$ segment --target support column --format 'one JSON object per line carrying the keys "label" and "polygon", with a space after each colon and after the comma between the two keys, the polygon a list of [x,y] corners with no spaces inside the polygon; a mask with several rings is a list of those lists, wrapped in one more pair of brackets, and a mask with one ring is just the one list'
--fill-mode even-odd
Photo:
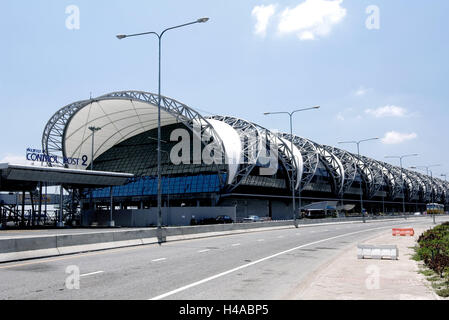
{"label": "support column", "polygon": [[42,208],[42,184],[43,183],[39,182],[39,197],[38,214],[38,221],[37,219],[38,224],[39,226],[41,222]]}
{"label": "support column", "polygon": [[28,226],[30,226],[30,227],[35,225],[35,211],[33,195],[32,191],[30,191],[29,194],[30,194],[31,208],[31,215],[29,217],[28,222]]}
{"label": "support column", "polygon": [[114,208],[113,201],[113,189],[114,188],[110,187],[110,216],[109,227],[115,227],[115,221],[113,221],[113,212]]}
{"label": "support column", "polygon": [[63,187],[61,184],[60,189],[60,207],[58,220],[57,224],[57,227],[64,227],[63,218]]}
{"label": "support column", "polygon": [[25,225],[25,196],[26,194],[24,190],[22,193],[22,204],[21,221],[21,226],[24,227]]}

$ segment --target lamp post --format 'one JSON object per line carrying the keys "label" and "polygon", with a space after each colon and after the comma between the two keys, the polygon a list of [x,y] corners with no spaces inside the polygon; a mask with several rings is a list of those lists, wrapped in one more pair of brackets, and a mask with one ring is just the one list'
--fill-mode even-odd
{"label": "lamp post", "polygon": [[167,31],[191,25],[199,23],[204,23],[210,20],[207,18],[201,18],[197,20],[189,23],[188,23],[168,28],[164,30],[160,33],[154,32],[148,32],[135,34],[125,35],[118,35],[116,36],[119,40],[131,37],[146,35],[154,35],[158,37],[159,49],[159,62],[158,85],[158,147],[157,158],[158,186],[158,193],[157,197],[158,209],[158,241],[160,245],[163,242],[165,242],[162,235],[162,215],[161,204],[162,200],[161,189],[161,130],[161,51],[162,37]]}
{"label": "lamp post", "polygon": [[94,153],[94,142],[95,132],[102,130],[100,129],[102,128],[92,126],[88,128],[92,133],[92,140],[91,157],[91,163],[90,170],[93,171]]}
{"label": "lamp post", "polygon": [[[93,171],[94,165],[94,144],[95,134],[96,132],[101,130],[101,128],[99,127],[92,126],[88,128],[92,133],[92,137],[91,154],[91,159],[90,170]],[[93,208],[93,195],[92,188],[90,188],[90,210],[94,209]]]}
{"label": "lamp post", "polygon": [[391,159],[398,159],[400,160],[401,176],[401,188],[403,196],[403,202],[402,200],[403,208],[403,214],[406,220],[405,205],[405,191],[404,187],[403,168],[403,159],[409,157],[413,157],[420,156],[417,154],[407,154],[409,155],[395,156],[387,156],[384,158]]}
{"label": "lamp post", "polygon": [[[358,158],[360,158],[360,144],[363,142],[371,141],[375,140],[379,140],[379,138],[375,137],[377,138],[363,139],[365,140],[355,141],[347,141],[339,142],[339,144],[356,144],[357,146]],[[362,180],[361,178],[360,185],[360,200],[363,223],[366,223],[365,215],[363,207],[363,195],[362,184]]]}
{"label": "lamp post", "polygon": [[[289,115],[290,119],[290,126],[291,144],[292,162],[292,166],[294,166],[294,159],[293,138],[293,115],[296,113],[309,110],[319,109],[321,107],[319,106],[314,106],[316,107],[300,109],[290,112],[265,112],[264,114],[265,116],[272,115],[281,114],[285,114]],[[297,221],[296,217],[295,198],[295,178],[292,171],[291,182],[292,198],[293,218],[295,227],[297,228],[299,227]],[[301,186],[299,188],[299,201],[301,201]],[[299,204],[299,210],[301,210],[301,202]]]}
{"label": "lamp post", "polygon": [[447,185],[447,174],[442,174],[439,176],[444,177],[446,183],[445,188],[446,186],[445,197],[445,204],[447,204],[448,195],[447,194],[448,190]]}
{"label": "lamp post", "polygon": [[[426,171],[427,177],[429,174],[430,171],[431,180],[433,183],[433,172],[429,169],[433,167],[438,167],[442,165],[440,164],[434,164],[436,165],[422,166],[413,166],[409,168],[414,169],[425,169]],[[431,186],[432,190],[432,198],[431,200],[433,204],[434,202],[434,193],[433,186]],[[435,218],[435,214],[433,213],[432,215],[433,219],[433,223],[436,224]]]}

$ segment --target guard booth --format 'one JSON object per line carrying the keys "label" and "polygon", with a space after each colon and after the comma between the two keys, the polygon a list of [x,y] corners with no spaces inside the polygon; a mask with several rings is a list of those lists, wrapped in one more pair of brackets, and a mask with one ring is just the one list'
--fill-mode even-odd
{"label": "guard booth", "polygon": [[[16,165],[4,163],[0,165],[0,192],[9,192],[8,197],[15,193],[21,195],[16,197],[16,201],[0,200],[0,223],[3,229],[10,224],[16,227],[32,227],[41,226],[45,223],[46,211],[44,188],[51,186],[59,186],[60,191],[59,198],[59,211],[56,218],[56,225],[60,227],[64,226],[65,218],[70,217],[75,213],[80,202],[80,196],[83,191],[87,189],[103,188],[124,185],[130,179],[134,177],[132,174],[60,168]],[[26,204],[27,194],[29,196],[31,207],[30,214],[26,214]],[[112,192],[111,193],[111,203],[113,203]],[[68,195],[64,195],[64,189]],[[111,211],[113,210],[113,206],[111,205]],[[112,220],[110,225],[113,226]]]}

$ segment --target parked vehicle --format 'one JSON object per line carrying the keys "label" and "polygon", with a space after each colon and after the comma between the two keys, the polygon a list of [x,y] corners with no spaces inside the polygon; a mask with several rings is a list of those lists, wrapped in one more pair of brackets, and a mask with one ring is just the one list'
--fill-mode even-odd
{"label": "parked vehicle", "polygon": [[207,218],[197,221],[193,219],[192,218],[191,225],[204,225],[223,224],[229,224],[234,222],[232,218],[229,216],[225,215],[221,215],[214,218]]}
{"label": "parked vehicle", "polygon": [[244,217],[243,222],[259,222],[263,221],[260,217],[255,215],[252,215],[247,218],[245,218]]}
{"label": "parked vehicle", "polygon": [[229,224],[234,222],[232,218],[229,216],[225,215],[221,215],[216,218],[216,222],[219,224]]}

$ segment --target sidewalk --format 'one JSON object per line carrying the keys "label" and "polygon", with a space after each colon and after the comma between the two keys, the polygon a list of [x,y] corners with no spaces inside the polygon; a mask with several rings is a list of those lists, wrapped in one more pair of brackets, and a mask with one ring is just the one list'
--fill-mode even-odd
{"label": "sidewalk", "polygon": [[414,253],[413,249],[420,234],[429,228],[415,228],[415,237],[393,237],[390,229],[381,234],[362,242],[364,244],[378,244],[397,245],[399,250],[399,261],[387,260],[357,259],[357,245],[352,246],[330,262],[319,269],[304,283],[299,286],[293,299],[300,300],[440,300],[441,298],[433,292],[430,284],[422,274],[418,273],[419,264],[410,258]]}

